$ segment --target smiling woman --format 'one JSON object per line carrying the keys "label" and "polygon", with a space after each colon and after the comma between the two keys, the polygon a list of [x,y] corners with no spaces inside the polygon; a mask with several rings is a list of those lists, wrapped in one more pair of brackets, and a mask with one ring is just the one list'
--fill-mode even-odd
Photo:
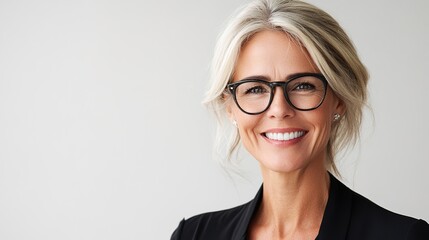
{"label": "smiling woman", "polygon": [[219,39],[213,62],[213,81],[207,95],[206,101],[220,118],[233,122],[237,129],[232,135],[233,140],[229,149],[230,155],[240,143],[258,161],[264,183],[254,199],[248,203],[231,209],[203,214],[181,221],[171,239],[396,239],[429,239],[429,225],[424,221],[390,212],[351,190],[336,179],[331,173],[339,174],[334,162],[336,152],[357,141],[362,117],[362,109],[366,102],[368,74],[349,38],[335,20],[325,12],[307,3],[290,0],[257,0],[246,7],[230,23]]}

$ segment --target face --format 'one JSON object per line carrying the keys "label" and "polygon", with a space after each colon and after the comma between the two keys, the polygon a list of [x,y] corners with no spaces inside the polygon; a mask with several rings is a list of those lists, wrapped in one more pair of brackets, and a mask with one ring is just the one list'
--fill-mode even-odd
{"label": "face", "polygon": [[[270,107],[265,112],[255,115],[250,115],[241,111],[232,99],[227,100],[227,108],[231,119],[237,122],[239,132],[243,145],[259,162],[263,169],[279,172],[291,172],[311,166],[317,166],[324,168],[327,145],[335,113],[343,113],[343,106],[329,87],[322,105],[317,109],[309,111],[300,111],[295,109],[288,104],[281,88],[277,87]],[[319,71],[306,52],[286,34],[278,31],[267,31],[256,33],[242,48],[236,66],[233,82],[252,77],[269,81],[286,81],[289,77],[298,73],[319,73]],[[289,139],[285,140],[280,137],[287,135]]]}

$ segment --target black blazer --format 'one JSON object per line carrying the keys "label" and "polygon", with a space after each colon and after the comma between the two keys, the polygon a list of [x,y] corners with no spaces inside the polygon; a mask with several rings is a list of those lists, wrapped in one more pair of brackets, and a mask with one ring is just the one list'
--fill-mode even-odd
{"label": "black blazer", "polygon": [[[401,215],[391,212],[375,204],[369,200],[351,190],[340,182],[330,174],[330,187],[328,200],[319,232],[316,240],[403,240],[407,239],[420,240],[429,240],[429,225],[424,221]],[[171,240],[246,240],[247,230],[252,217],[259,206],[262,198],[262,186],[253,200],[243,205],[230,209],[220,211],[201,214],[188,219],[188,220],[183,219],[172,235]]]}

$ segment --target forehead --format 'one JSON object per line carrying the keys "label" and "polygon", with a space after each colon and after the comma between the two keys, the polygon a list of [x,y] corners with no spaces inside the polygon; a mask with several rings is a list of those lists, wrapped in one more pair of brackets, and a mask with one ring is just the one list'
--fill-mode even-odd
{"label": "forehead", "polygon": [[307,72],[319,72],[305,49],[299,43],[284,32],[272,30],[266,30],[255,34],[242,46],[236,65],[234,76],[234,80],[238,80],[252,76],[265,76],[270,79],[282,80],[293,74]]}

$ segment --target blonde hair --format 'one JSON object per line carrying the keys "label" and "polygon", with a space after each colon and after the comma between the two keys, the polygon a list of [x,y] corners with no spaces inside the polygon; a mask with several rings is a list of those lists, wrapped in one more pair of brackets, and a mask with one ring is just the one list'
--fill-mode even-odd
{"label": "blonde hair", "polygon": [[216,147],[221,148],[226,147],[227,153],[225,159],[230,160],[240,143],[240,137],[237,130],[225,135],[225,124],[228,120],[226,115],[225,102],[223,96],[226,86],[232,78],[241,47],[252,35],[264,30],[275,30],[282,31],[290,36],[308,51],[311,58],[321,72],[326,78],[330,86],[336,95],[344,103],[346,110],[344,115],[339,123],[333,126],[327,148],[327,162],[328,168],[338,175],[339,173],[334,162],[334,158],[337,152],[349,146],[354,145],[359,138],[363,107],[366,103],[368,74],[365,67],[360,60],[350,39],[337,22],[328,14],[322,10],[310,4],[301,1],[291,0],[256,0],[243,8],[229,23],[224,31],[220,36],[216,45],[212,65],[211,86],[207,92],[204,102],[217,115],[218,125]]}

